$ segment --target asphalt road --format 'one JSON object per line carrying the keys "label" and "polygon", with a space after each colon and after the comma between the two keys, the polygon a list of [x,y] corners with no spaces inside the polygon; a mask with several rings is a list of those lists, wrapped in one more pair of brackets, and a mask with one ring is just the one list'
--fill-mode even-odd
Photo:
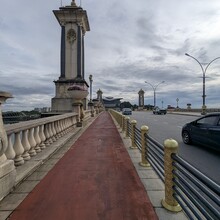
{"label": "asphalt road", "polygon": [[220,163],[220,153],[207,148],[207,149],[200,146],[191,145],[187,145],[182,142],[181,133],[182,126],[186,123],[194,120],[198,118],[197,116],[189,116],[172,114],[160,115],[155,115],[151,112],[133,112],[132,116],[130,116],[131,119],[135,119],[137,122],[137,127],[139,128],[143,125],[147,125],[149,128],[149,135],[162,144],[168,138],[172,138],[176,140],[179,145],[179,155],[199,170],[204,174],[220,185],[220,173],[219,169]]}

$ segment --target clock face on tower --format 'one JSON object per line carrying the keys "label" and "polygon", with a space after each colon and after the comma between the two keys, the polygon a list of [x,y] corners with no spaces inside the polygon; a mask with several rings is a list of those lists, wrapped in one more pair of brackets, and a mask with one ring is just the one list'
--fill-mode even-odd
{"label": "clock face on tower", "polygon": [[73,44],[76,39],[76,32],[72,29],[70,29],[67,34],[67,39],[70,44]]}

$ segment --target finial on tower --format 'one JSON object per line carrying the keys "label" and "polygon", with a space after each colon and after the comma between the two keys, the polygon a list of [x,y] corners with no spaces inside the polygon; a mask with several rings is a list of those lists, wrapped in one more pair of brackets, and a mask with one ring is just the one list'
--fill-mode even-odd
{"label": "finial on tower", "polygon": [[75,0],[72,0],[71,5],[72,6],[76,6]]}

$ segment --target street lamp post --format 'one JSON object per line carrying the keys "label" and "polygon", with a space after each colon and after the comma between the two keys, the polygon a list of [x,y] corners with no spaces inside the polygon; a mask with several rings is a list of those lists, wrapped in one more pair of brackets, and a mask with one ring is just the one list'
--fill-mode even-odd
{"label": "street lamp post", "polygon": [[92,75],[89,75],[90,87],[90,100],[88,104],[89,107],[91,111],[91,117],[94,117],[94,103],[92,101],[92,81],[93,83]]}
{"label": "street lamp post", "polygon": [[206,76],[205,75],[207,70],[211,63],[218,59],[220,59],[220,57],[218,57],[209,62],[205,67],[205,69],[203,66],[196,58],[192,56],[187,53],[185,53],[185,55],[190,57],[196,61],[200,66],[202,70],[203,75],[202,79],[203,77],[203,93],[202,98],[203,102],[202,109],[202,113],[200,114],[205,115],[206,113],[206,109],[205,100],[206,96],[205,91],[205,80]]}
{"label": "street lamp post", "polygon": [[90,87],[90,102],[92,102],[92,81],[93,83],[92,75],[89,75]]}
{"label": "street lamp post", "polygon": [[148,84],[152,87],[154,94],[154,107],[156,107],[156,90],[159,85],[165,82],[166,81],[163,81],[154,86],[150,83],[146,81],[144,82]]}

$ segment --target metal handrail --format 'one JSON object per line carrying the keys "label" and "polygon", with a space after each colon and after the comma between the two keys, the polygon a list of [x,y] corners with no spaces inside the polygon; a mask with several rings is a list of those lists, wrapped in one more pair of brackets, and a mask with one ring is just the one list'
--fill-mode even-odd
{"label": "metal handrail", "polygon": [[[141,151],[144,145],[145,152],[143,152],[144,157],[146,161],[148,161],[160,178],[165,184],[165,191],[170,192],[167,198],[165,193],[165,198],[162,202],[163,206],[167,209],[171,211],[180,211],[181,207],[189,219],[216,219],[220,219],[220,186],[216,183],[203,174],[190,164],[184,160],[184,159],[177,155],[177,150],[173,150],[169,155],[165,155],[169,152],[165,150],[170,147],[165,143],[168,139],[165,141],[164,146],[148,135],[148,131],[142,136],[140,130],[134,126],[134,142],[136,147]],[[131,137],[132,135],[132,126],[130,121],[127,121],[127,127],[126,125],[128,136]],[[169,177],[170,179],[171,186],[166,185],[165,178]],[[166,175],[167,163],[170,167],[168,168],[172,171],[167,174]],[[179,143],[175,142],[175,149],[177,149]],[[167,156],[169,156],[169,163],[168,162]],[[140,144],[145,142],[145,145]],[[170,139],[169,140],[175,141],[176,140]],[[172,145],[170,149],[174,148]],[[173,201],[170,204],[169,201]],[[174,201],[174,205],[170,205],[173,203]]]}
{"label": "metal handrail", "polygon": [[[202,182],[210,188],[219,196],[220,196],[220,186],[218,185],[213,181],[209,178],[203,174],[198,170],[195,168],[190,164],[181,158],[180,156],[173,154],[172,157],[172,159],[176,162],[177,162],[186,169],[188,170],[196,177]],[[220,206],[220,201],[218,201],[219,203]],[[203,190],[205,190],[204,187]],[[176,163],[174,163],[174,164],[175,165]]]}

